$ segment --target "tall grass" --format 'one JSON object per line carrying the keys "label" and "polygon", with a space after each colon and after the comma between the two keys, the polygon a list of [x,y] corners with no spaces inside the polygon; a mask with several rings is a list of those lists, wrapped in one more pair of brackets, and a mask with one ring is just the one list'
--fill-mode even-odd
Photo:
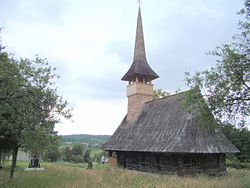
{"label": "tall grass", "polygon": [[61,164],[56,164],[48,163],[42,164],[46,171],[24,171],[25,164],[18,163],[18,166],[14,175],[14,178],[12,182],[8,182],[8,168],[0,169],[0,187],[7,188],[57,188],[61,187],[68,188],[92,188],[103,187],[111,188],[115,187],[146,188],[169,188],[167,187],[176,188],[205,188],[209,187],[218,188],[250,188],[250,170],[228,169],[228,175],[224,177],[209,177],[205,176],[193,177],[183,177],[162,175],[150,174],[119,169],[110,169],[105,166],[99,165],[95,165],[93,170],[87,170],[85,166],[81,165]]}

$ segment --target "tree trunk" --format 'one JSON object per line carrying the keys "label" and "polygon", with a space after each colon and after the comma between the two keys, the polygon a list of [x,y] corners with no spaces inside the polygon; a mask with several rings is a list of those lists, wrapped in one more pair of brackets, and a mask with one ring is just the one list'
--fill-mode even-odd
{"label": "tree trunk", "polygon": [[13,147],[12,150],[12,163],[10,171],[9,179],[12,180],[13,179],[14,171],[14,170],[16,166],[17,157],[19,146],[15,146],[17,147]]}

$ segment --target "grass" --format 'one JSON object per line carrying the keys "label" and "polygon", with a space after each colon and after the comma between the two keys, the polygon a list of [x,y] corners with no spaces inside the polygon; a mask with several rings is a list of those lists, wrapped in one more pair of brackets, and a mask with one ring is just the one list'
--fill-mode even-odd
{"label": "grass", "polygon": [[234,169],[232,168],[228,169],[228,175],[224,177],[209,177],[205,176],[193,177],[183,177],[151,174],[119,169],[110,169],[102,165],[94,165],[94,170],[87,170],[85,165],[65,163],[43,163],[43,167],[47,170],[43,171],[26,171],[22,170],[28,165],[23,163],[18,163],[14,176],[13,182],[8,182],[9,166],[0,170],[0,187],[7,188],[62,188],[94,188],[99,187],[110,188],[114,187],[149,188],[169,188],[167,187],[176,188],[205,188],[209,187],[216,188],[250,188],[250,170]]}

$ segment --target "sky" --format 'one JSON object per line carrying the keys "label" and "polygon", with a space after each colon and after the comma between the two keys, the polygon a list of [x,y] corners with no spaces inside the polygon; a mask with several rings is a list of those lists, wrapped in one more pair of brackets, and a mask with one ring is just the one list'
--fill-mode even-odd
{"label": "sky", "polygon": [[[89,1],[83,0],[0,0],[0,25],[3,29],[1,33],[1,40],[7,51],[15,54],[16,58],[27,58],[34,59],[36,54],[43,58],[47,58],[50,65],[57,68],[56,73],[62,76],[56,83],[58,93],[69,103],[73,116],[72,120],[62,120],[55,128],[59,135],[78,134],[113,134],[127,112],[126,82],[121,81],[121,77],[126,73],[132,63],[134,46],[138,5],[136,0],[93,0]],[[232,41],[232,37],[237,31],[237,24],[240,16],[236,14],[243,6],[243,0],[156,0],[152,1],[142,0],[141,8],[146,51],[148,63],[160,77],[153,82],[155,88],[159,88],[174,93],[178,90],[185,90],[189,88],[185,85],[185,72],[193,73],[208,69],[216,63],[216,57],[206,54],[218,46]]]}

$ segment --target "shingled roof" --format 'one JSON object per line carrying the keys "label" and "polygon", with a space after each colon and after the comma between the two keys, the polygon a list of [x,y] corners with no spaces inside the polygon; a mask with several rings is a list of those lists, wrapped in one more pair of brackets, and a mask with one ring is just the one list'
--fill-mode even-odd
{"label": "shingled roof", "polygon": [[129,151],[152,152],[188,153],[235,153],[239,151],[226,137],[217,130],[210,132],[203,128],[199,128],[196,124],[196,118],[184,109],[182,103],[185,96],[185,92],[180,94],[172,95],[164,98],[148,102],[144,104],[138,117],[133,123],[127,121],[125,117],[115,132],[107,142],[103,145],[103,149],[109,151]]}
{"label": "shingled roof", "polygon": [[130,81],[131,80],[136,76],[141,76],[149,80],[153,80],[154,79],[159,78],[159,77],[148,64],[146,59],[146,55],[145,48],[143,31],[141,14],[140,7],[139,8],[137,22],[136,36],[135,43],[134,55],[133,62],[131,66],[127,72],[122,78],[122,80],[126,81]]}

